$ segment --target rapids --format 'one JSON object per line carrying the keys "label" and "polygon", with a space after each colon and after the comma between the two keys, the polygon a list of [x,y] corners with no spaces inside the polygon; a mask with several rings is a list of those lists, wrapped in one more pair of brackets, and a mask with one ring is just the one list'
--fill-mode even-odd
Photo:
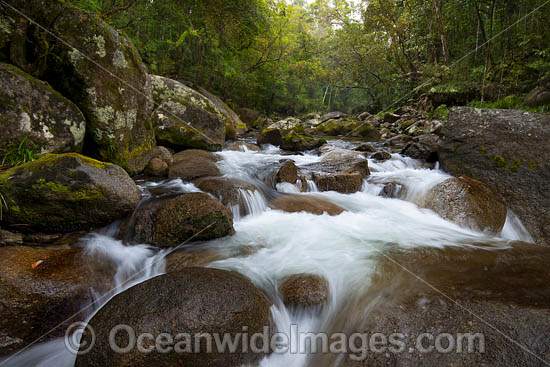
{"label": "rapids", "polygon": [[[443,219],[431,211],[418,206],[429,189],[451,176],[435,167],[427,167],[421,162],[395,154],[386,162],[368,161],[373,174],[364,182],[362,191],[347,195],[334,192],[319,192],[312,181],[307,180],[307,192],[301,192],[301,187],[290,184],[273,185],[274,175],[281,160],[292,159],[299,168],[319,162],[321,157],[314,154],[288,155],[269,145],[259,152],[246,152],[225,151],[217,153],[223,159],[217,163],[223,176],[242,179],[252,183],[259,189],[255,192],[241,190],[242,207],[232,207],[236,235],[194,245],[193,249],[207,249],[219,253],[223,259],[211,263],[206,266],[237,271],[247,276],[272,299],[273,305],[271,311],[278,331],[288,331],[292,323],[298,325],[301,331],[311,332],[349,329],[341,313],[354,313],[349,320],[368,316],[368,306],[359,301],[369,288],[370,282],[377,269],[377,260],[390,249],[441,248],[475,248],[482,244],[496,250],[509,248],[511,240],[533,241],[515,214],[509,210],[505,226],[500,235],[494,236],[464,228]],[[81,241],[87,256],[99,258],[116,264],[115,289],[107,294],[97,295],[97,304],[104,304],[115,294],[165,271],[165,257],[171,250],[161,250],[145,245],[127,246],[114,238],[117,228],[116,223],[100,232],[90,234]],[[285,276],[298,273],[312,273],[324,276],[329,282],[330,298],[324,307],[304,310],[284,307],[276,286]],[[75,356],[67,351],[61,338],[31,347],[0,362],[2,367],[27,365],[68,367],[74,364]],[[268,200],[284,193],[319,196],[348,210],[337,216],[290,213],[269,209]],[[177,180],[158,182],[139,182],[144,201],[154,196],[200,191],[192,184]],[[261,366],[308,366],[308,354],[271,354],[261,362]],[[385,184],[392,182],[406,187],[406,195],[400,199],[392,199],[379,196]],[[352,147],[354,143],[336,142],[342,148]],[[247,252],[239,252],[238,248],[248,247]],[[90,317],[98,310],[90,308]],[[242,208],[246,214],[241,217]]]}

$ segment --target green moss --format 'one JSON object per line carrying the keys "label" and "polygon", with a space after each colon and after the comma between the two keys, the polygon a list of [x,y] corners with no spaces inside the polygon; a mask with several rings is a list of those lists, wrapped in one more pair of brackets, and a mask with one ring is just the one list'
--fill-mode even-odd
{"label": "green moss", "polygon": [[532,170],[536,169],[537,165],[533,162],[530,161],[528,164],[529,169]]}
{"label": "green moss", "polygon": [[481,147],[479,151],[482,155],[486,155],[487,153],[487,148],[485,147]]}
{"label": "green moss", "polygon": [[430,114],[430,118],[445,121],[447,118],[449,112],[449,108],[445,105],[443,104],[438,107]]}
{"label": "green moss", "polygon": [[54,182],[50,181],[48,182],[43,178],[41,178],[36,181],[36,184],[32,185],[33,190],[45,191],[46,190],[57,193],[68,193],[71,191],[70,188],[64,185]]}
{"label": "green moss", "polygon": [[100,190],[88,190],[84,189],[72,193],[71,196],[74,201],[93,201],[101,199],[104,195],[103,194]]}
{"label": "green moss", "polygon": [[494,160],[496,167],[500,168],[504,168],[505,167],[509,164],[509,160],[507,158],[500,156],[496,155],[491,158]]}

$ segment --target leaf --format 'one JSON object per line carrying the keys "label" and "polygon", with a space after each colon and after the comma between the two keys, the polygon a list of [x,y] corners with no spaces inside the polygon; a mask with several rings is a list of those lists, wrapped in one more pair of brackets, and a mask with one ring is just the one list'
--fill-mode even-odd
{"label": "leaf", "polygon": [[39,260],[35,262],[31,265],[32,270],[33,269],[35,269],[43,263],[43,260]]}

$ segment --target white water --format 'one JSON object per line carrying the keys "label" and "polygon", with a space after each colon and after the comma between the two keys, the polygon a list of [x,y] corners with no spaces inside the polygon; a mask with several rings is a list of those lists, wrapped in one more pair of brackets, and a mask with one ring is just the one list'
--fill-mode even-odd
{"label": "white water", "polygon": [[[236,235],[196,245],[228,255],[243,246],[254,249],[245,256],[233,257],[211,263],[211,267],[235,270],[245,275],[266,292],[274,303],[271,310],[278,331],[287,331],[291,324],[298,324],[301,331],[315,332],[325,330],[349,298],[368,289],[370,278],[376,268],[376,257],[386,254],[388,248],[440,247],[449,246],[472,247],[477,243],[491,243],[496,247],[507,247],[510,240],[532,241],[530,236],[512,211],[500,236],[494,237],[462,227],[444,220],[434,213],[418,206],[429,189],[450,176],[439,170],[425,168],[420,162],[394,154],[391,160],[381,163],[369,161],[372,173],[359,192],[349,195],[332,192],[319,192],[312,181],[307,180],[308,192],[302,194],[296,185],[280,184],[272,188],[269,181],[281,160],[293,159],[298,167],[321,161],[321,157],[309,154],[299,155],[282,155],[278,149],[270,146],[260,152],[238,152],[228,151],[217,153],[224,159],[217,164],[224,176],[243,179],[254,184],[259,191],[240,190],[247,215],[240,217],[240,208],[232,208],[235,218]],[[116,290],[103,296],[104,303],[114,294],[164,271],[164,258],[166,254],[146,245],[126,246],[112,238],[112,232],[93,234],[86,239],[86,255],[114,263],[117,269],[115,276]],[[325,307],[306,310],[285,308],[275,288],[285,276],[297,273],[312,273],[324,276],[329,281],[330,295]],[[337,216],[289,213],[269,209],[266,200],[277,192],[319,196],[344,207],[347,211]],[[75,357],[66,352],[62,339],[32,347],[1,366],[35,365],[46,366],[72,366]],[[174,193],[200,191],[191,184],[176,180],[159,183],[148,183],[140,185],[145,197],[156,195],[155,190],[162,189]],[[262,361],[261,366],[278,367],[307,366],[308,356],[303,354],[273,354]],[[378,197],[385,183],[396,183],[404,186],[406,194],[403,200]]]}

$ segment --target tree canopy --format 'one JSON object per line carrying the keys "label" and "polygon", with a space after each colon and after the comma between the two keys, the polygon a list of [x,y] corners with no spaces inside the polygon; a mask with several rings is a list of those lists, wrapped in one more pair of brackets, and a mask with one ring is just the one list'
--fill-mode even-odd
{"label": "tree canopy", "polygon": [[475,101],[499,101],[508,98],[508,104],[514,104],[536,86],[550,83],[550,30],[546,26],[550,20],[550,5],[544,0],[365,0],[361,1],[329,0],[303,1],[257,0],[71,0],[75,5],[99,14],[113,26],[129,35],[134,41],[151,72],[171,77],[216,93],[233,106],[250,107],[269,113],[292,114],[305,113],[316,110],[380,111],[414,97],[441,95],[441,103],[471,103]]}

